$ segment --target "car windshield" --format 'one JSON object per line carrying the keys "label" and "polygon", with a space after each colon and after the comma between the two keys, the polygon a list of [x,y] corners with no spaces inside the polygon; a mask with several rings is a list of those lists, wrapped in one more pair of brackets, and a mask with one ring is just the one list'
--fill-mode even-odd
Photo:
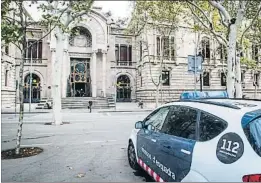
{"label": "car windshield", "polygon": [[245,135],[246,133],[247,138],[255,152],[261,157],[261,117],[259,117],[248,124],[244,129]]}

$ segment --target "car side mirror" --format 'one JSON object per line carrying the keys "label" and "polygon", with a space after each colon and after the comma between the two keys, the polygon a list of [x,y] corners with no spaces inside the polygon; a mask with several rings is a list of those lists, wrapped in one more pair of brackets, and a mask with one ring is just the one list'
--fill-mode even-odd
{"label": "car side mirror", "polygon": [[135,129],[142,129],[143,127],[143,122],[141,121],[139,121],[135,123]]}

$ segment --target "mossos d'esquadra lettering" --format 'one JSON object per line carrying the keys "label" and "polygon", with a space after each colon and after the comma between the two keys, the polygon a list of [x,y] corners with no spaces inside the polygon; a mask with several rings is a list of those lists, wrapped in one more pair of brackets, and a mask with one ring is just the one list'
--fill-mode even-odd
{"label": "mossos d'esquadra lettering", "polygon": [[151,159],[151,154],[147,152],[144,148],[141,148],[142,152],[150,159]]}
{"label": "mossos d'esquadra lettering", "polygon": [[157,165],[160,169],[171,177],[172,177],[173,180],[175,180],[175,173],[172,172],[171,169],[166,167],[161,163],[157,160],[156,161],[156,167]]}
{"label": "mossos d'esquadra lettering", "polygon": [[163,172],[167,174],[169,176],[174,180],[176,179],[175,174],[175,173],[171,171],[171,169],[166,167],[155,158],[155,157],[154,155],[152,159],[152,155],[148,152],[142,147],[141,150],[144,155],[148,158],[152,160],[152,163],[156,164],[156,166],[160,168],[162,171]]}

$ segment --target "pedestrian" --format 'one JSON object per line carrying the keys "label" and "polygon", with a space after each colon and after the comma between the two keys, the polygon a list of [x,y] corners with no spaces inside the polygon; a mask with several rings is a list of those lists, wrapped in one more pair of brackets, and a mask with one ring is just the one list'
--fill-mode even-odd
{"label": "pedestrian", "polygon": [[140,108],[143,109],[143,101],[141,99],[138,104],[138,107],[142,107]]}
{"label": "pedestrian", "polygon": [[90,113],[91,113],[92,105],[93,104],[92,101],[87,102],[89,103],[88,109],[89,108],[90,109]]}

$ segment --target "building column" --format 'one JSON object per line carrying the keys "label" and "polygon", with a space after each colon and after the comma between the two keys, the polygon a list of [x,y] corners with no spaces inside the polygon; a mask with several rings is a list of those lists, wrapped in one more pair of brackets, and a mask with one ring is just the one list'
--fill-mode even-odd
{"label": "building column", "polygon": [[103,51],[102,62],[102,85],[103,97],[106,97],[106,69],[107,71],[106,66],[106,51]]}
{"label": "building column", "polygon": [[97,76],[96,70],[97,72],[96,68],[97,64],[97,58],[96,60],[97,54],[96,56],[97,52],[96,49],[94,52],[93,50],[92,57],[92,80],[91,78],[92,84],[92,97],[97,97],[97,87],[96,74]]}

